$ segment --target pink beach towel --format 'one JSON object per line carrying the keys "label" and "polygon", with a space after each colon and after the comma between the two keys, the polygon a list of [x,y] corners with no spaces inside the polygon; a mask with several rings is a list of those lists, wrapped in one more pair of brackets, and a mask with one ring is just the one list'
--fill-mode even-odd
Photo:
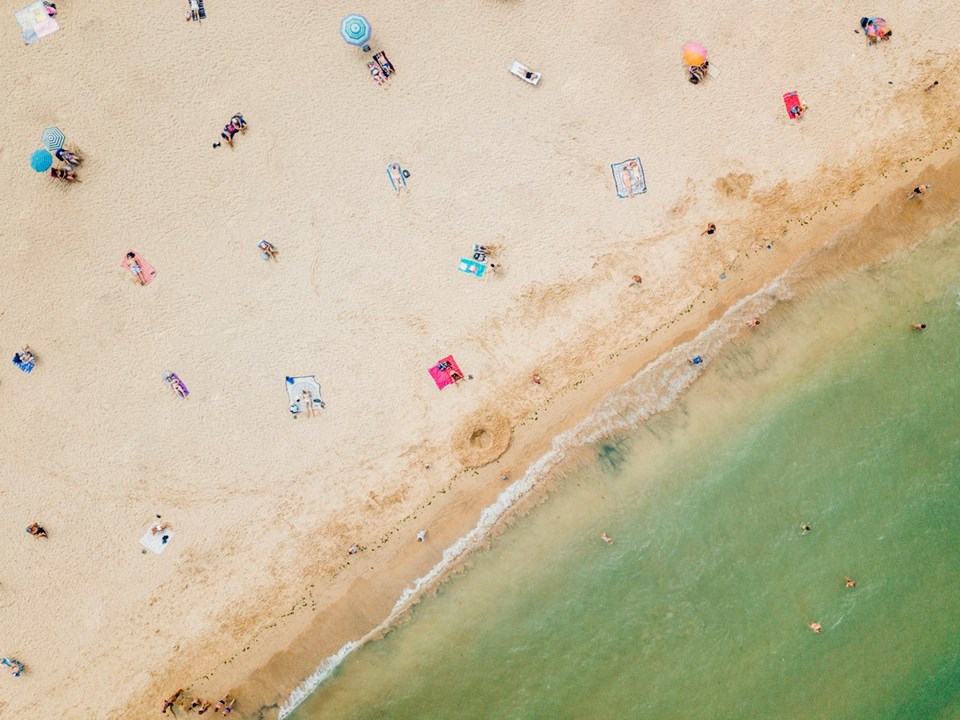
{"label": "pink beach towel", "polygon": [[463,379],[463,375],[452,355],[442,359],[435,365],[431,367],[428,371],[433,378],[438,388],[441,389],[458,381]]}
{"label": "pink beach towel", "polygon": [[142,279],[141,285],[147,285],[152,281],[158,271],[151,265],[138,253],[128,249],[128,254],[132,252],[134,256],[133,258],[125,257],[120,266],[128,270],[134,275],[134,279],[136,280],[137,273],[134,273],[130,266],[134,263],[140,268],[140,275]]}

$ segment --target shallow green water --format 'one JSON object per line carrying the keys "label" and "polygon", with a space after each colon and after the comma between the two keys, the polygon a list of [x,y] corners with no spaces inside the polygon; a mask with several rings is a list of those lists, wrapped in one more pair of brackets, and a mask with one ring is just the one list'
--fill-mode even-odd
{"label": "shallow green water", "polygon": [[[788,718],[887,719],[960,717],[960,233],[955,228],[898,261],[819,290],[812,299],[780,306],[723,351],[677,407],[626,436],[596,447],[597,462],[564,477],[556,494],[471,559],[469,570],[419,605],[410,622],[353,655],[294,715],[300,720],[466,718]],[[922,335],[908,327],[920,319],[930,326]],[[603,530],[615,539],[608,547],[597,538]],[[822,635],[806,628],[810,621],[822,622]],[[844,577],[856,579],[856,588],[844,588]]]}

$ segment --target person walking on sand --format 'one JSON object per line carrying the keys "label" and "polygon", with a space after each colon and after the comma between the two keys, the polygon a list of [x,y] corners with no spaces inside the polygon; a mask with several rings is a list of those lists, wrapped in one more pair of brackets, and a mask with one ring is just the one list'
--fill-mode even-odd
{"label": "person walking on sand", "polygon": [[613,540],[608,535],[605,531],[601,533],[600,539],[607,544],[612,544]]}
{"label": "person walking on sand", "polygon": [[168,709],[172,708],[183,692],[182,688],[176,691],[172,696],[164,700],[161,713],[165,714]]}
{"label": "person walking on sand", "polygon": [[533,373],[532,377],[532,381],[536,384],[541,384],[542,378],[541,380],[541,376],[537,373]]}
{"label": "person walking on sand", "polygon": [[416,537],[418,542],[423,542],[425,539],[427,531],[424,529],[420,529],[422,530],[419,530]]}
{"label": "person walking on sand", "polygon": [[39,523],[34,522],[26,528],[26,532],[31,535],[37,538],[47,538],[48,535],[44,528],[38,524]]}
{"label": "person walking on sand", "polygon": [[931,189],[931,185],[927,184],[923,184],[915,187],[908,196],[908,200],[923,195]]}
{"label": "person walking on sand", "polygon": [[713,235],[716,231],[716,225],[710,221],[707,225],[705,230],[700,234],[702,235],[706,234],[707,235]]}
{"label": "person walking on sand", "polygon": [[916,331],[921,332],[926,329],[926,324],[924,323],[914,323],[913,325],[912,323],[912,328]]}
{"label": "person walking on sand", "polygon": [[633,275],[632,278],[631,287],[638,286],[642,284],[642,277],[639,275]]}

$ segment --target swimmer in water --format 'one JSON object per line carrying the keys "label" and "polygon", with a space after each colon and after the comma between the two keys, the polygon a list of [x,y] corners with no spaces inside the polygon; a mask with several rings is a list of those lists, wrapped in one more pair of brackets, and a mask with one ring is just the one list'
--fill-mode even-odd
{"label": "swimmer in water", "polygon": [[608,535],[605,531],[601,534],[600,539],[602,540],[607,544],[612,544],[613,540]]}
{"label": "swimmer in water", "polygon": [[915,323],[911,325],[913,329],[919,332],[921,332],[926,329],[926,324],[924,323]]}
{"label": "swimmer in water", "polygon": [[810,623],[808,627],[813,631],[819,634],[822,630],[822,625],[818,622],[815,621]]}
{"label": "swimmer in water", "polygon": [[808,523],[803,523],[801,526],[802,534],[804,535],[810,532],[811,531],[811,527]]}
{"label": "swimmer in water", "polygon": [[853,588],[856,587],[856,582],[853,580],[849,578],[845,578],[845,587],[849,588]]}

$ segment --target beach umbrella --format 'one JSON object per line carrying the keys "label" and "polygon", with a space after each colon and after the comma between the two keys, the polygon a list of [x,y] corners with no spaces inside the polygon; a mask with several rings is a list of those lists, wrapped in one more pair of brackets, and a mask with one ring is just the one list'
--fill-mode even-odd
{"label": "beach umbrella", "polygon": [[370,40],[371,34],[371,27],[366,18],[358,14],[351,14],[342,19],[340,29],[340,33],[343,38],[348,44],[356,46],[362,46]]}
{"label": "beach umbrella", "polygon": [[31,154],[30,163],[32,168],[37,172],[44,172],[50,169],[53,163],[53,158],[49,151],[44,149],[38,149]]}
{"label": "beach umbrella", "polygon": [[869,19],[865,29],[868,37],[875,37],[879,36],[881,37],[887,33],[888,29],[886,20],[878,17]]}
{"label": "beach umbrella", "polygon": [[683,53],[682,58],[684,63],[690,66],[699,66],[706,62],[708,54],[707,50],[703,45],[696,43],[688,43],[683,48]]}
{"label": "beach umbrella", "polygon": [[42,144],[49,150],[53,152],[63,147],[65,140],[64,134],[58,127],[50,127],[43,130],[41,137]]}

